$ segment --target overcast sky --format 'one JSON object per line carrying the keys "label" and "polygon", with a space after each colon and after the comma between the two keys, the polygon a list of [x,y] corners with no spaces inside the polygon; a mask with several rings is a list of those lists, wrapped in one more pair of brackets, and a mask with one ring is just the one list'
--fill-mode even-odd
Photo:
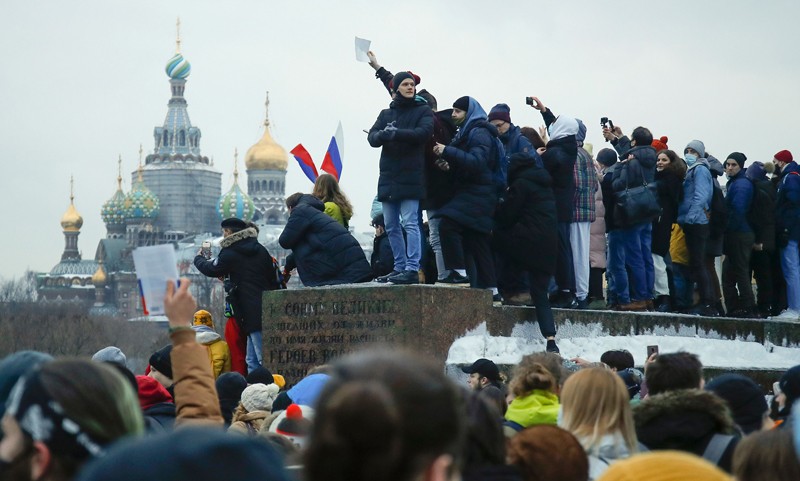
{"label": "overcast sky", "polygon": [[[99,208],[116,190],[117,156],[122,154],[126,192],[130,189],[130,174],[136,167],[140,142],[147,153],[153,150],[153,128],[163,123],[171,90],[163,66],[175,51],[175,18],[182,21],[182,52],[193,68],[185,90],[191,121],[202,130],[201,149],[223,173],[223,193],[231,186],[234,147],[243,153],[261,137],[265,91],[270,90],[272,135],[287,151],[301,141],[319,165],[338,121],[343,122],[345,150],[341,185],[355,206],[355,228],[368,231],[370,202],[376,190],[379,150],[370,148],[361,129],[368,129],[390,99],[367,64],[354,61],[354,35],[370,39],[380,62],[394,72],[408,68],[422,76],[421,86],[434,94],[443,110],[461,95],[472,95],[488,110],[497,102],[509,103],[514,124],[540,126],[542,117],[523,103],[526,95],[537,95],[554,111],[584,119],[596,153],[603,145],[598,125],[600,116],[608,116],[627,132],[639,124],[650,128],[655,136],[668,135],[670,147],[679,152],[693,138],[704,140],[708,151],[722,158],[732,151],[743,151],[750,160],[767,160],[784,147],[800,155],[797,115],[800,110],[800,30],[796,26],[800,5],[797,1],[512,1],[255,1],[84,0],[80,2],[3,0],[0,24],[0,194],[4,214],[0,227],[3,245],[0,278],[19,276],[27,269],[47,271],[59,261],[64,243],[59,221],[69,203],[69,176],[75,176],[75,205],[85,219],[78,245],[85,258],[93,258],[98,241],[106,234]],[[291,158],[286,192],[310,191],[311,185]]]}

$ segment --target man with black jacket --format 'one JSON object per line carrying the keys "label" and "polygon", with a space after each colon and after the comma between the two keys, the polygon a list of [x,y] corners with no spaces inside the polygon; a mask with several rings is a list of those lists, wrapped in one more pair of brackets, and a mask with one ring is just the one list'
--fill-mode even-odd
{"label": "man with black jacket", "polygon": [[223,239],[220,244],[222,248],[216,258],[206,259],[202,249],[194,259],[194,266],[203,274],[209,277],[226,277],[226,290],[233,312],[231,317],[236,319],[247,337],[247,347],[246,360],[248,372],[261,366],[263,357],[262,328],[262,292],[278,286],[270,286],[269,275],[272,265],[272,258],[266,248],[258,242],[256,228],[237,218],[230,218],[222,221]]}

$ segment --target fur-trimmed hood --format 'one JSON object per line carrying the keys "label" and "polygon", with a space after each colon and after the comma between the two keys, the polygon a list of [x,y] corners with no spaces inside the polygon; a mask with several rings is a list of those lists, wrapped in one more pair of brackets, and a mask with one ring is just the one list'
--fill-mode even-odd
{"label": "fur-trimmed hood", "polygon": [[234,233],[227,237],[223,239],[220,243],[221,248],[225,248],[229,247],[235,243],[244,239],[251,238],[257,238],[257,233],[256,229],[252,227],[249,227],[245,229]]}
{"label": "fur-trimmed hood", "polygon": [[698,440],[717,433],[726,434],[735,434],[736,428],[730,410],[724,400],[710,392],[698,389],[690,389],[665,392],[646,399],[633,409],[634,419],[639,440],[650,448],[659,447],[684,440]]}

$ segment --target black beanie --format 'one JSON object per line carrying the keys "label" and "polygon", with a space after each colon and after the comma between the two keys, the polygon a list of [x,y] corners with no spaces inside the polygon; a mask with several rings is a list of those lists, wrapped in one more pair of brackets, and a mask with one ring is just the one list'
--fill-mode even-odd
{"label": "black beanie", "polygon": [[716,377],[706,385],[705,389],[714,393],[726,401],[732,412],[734,420],[739,427],[747,434],[761,429],[764,415],[768,409],[763,390],[760,386],[751,379],[739,374],[728,373]]}
{"label": "black beanie", "polygon": [[392,82],[392,89],[396,92],[401,83],[406,79],[410,79],[415,80],[413,75],[409,72],[405,71],[402,71],[394,75]]}
{"label": "black beanie", "polygon": [[729,153],[728,159],[732,159],[736,161],[738,164],[740,168],[744,168],[745,161],[747,160],[746,155],[740,152],[734,152],[730,154]]}
{"label": "black beanie", "polygon": [[605,148],[600,151],[597,156],[597,160],[602,166],[609,167],[615,164],[617,160],[617,154],[613,149]]}
{"label": "black beanie", "polygon": [[266,368],[260,365],[259,367],[250,372],[246,377],[247,383],[252,384],[261,383],[267,385],[271,384],[275,382],[272,373]]}
{"label": "black beanie", "polygon": [[150,366],[159,372],[172,379],[173,375],[171,363],[171,356],[172,345],[170,344],[160,349],[152,354],[149,359]]}
{"label": "black beanie", "polygon": [[800,399],[800,365],[797,365],[786,371],[782,376],[779,382],[780,390],[786,395],[787,401],[787,406],[791,406],[796,400]]}
{"label": "black beanie", "polygon": [[464,111],[468,111],[469,107],[469,97],[467,96],[463,96],[456,100],[453,104],[453,108],[456,108]]}

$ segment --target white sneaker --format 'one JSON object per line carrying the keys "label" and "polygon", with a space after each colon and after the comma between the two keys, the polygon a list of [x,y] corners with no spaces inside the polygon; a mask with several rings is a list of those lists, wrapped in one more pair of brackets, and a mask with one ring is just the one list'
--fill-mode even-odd
{"label": "white sneaker", "polygon": [[770,319],[795,320],[800,319],[800,312],[792,309],[787,309],[783,311],[779,315],[770,317]]}

